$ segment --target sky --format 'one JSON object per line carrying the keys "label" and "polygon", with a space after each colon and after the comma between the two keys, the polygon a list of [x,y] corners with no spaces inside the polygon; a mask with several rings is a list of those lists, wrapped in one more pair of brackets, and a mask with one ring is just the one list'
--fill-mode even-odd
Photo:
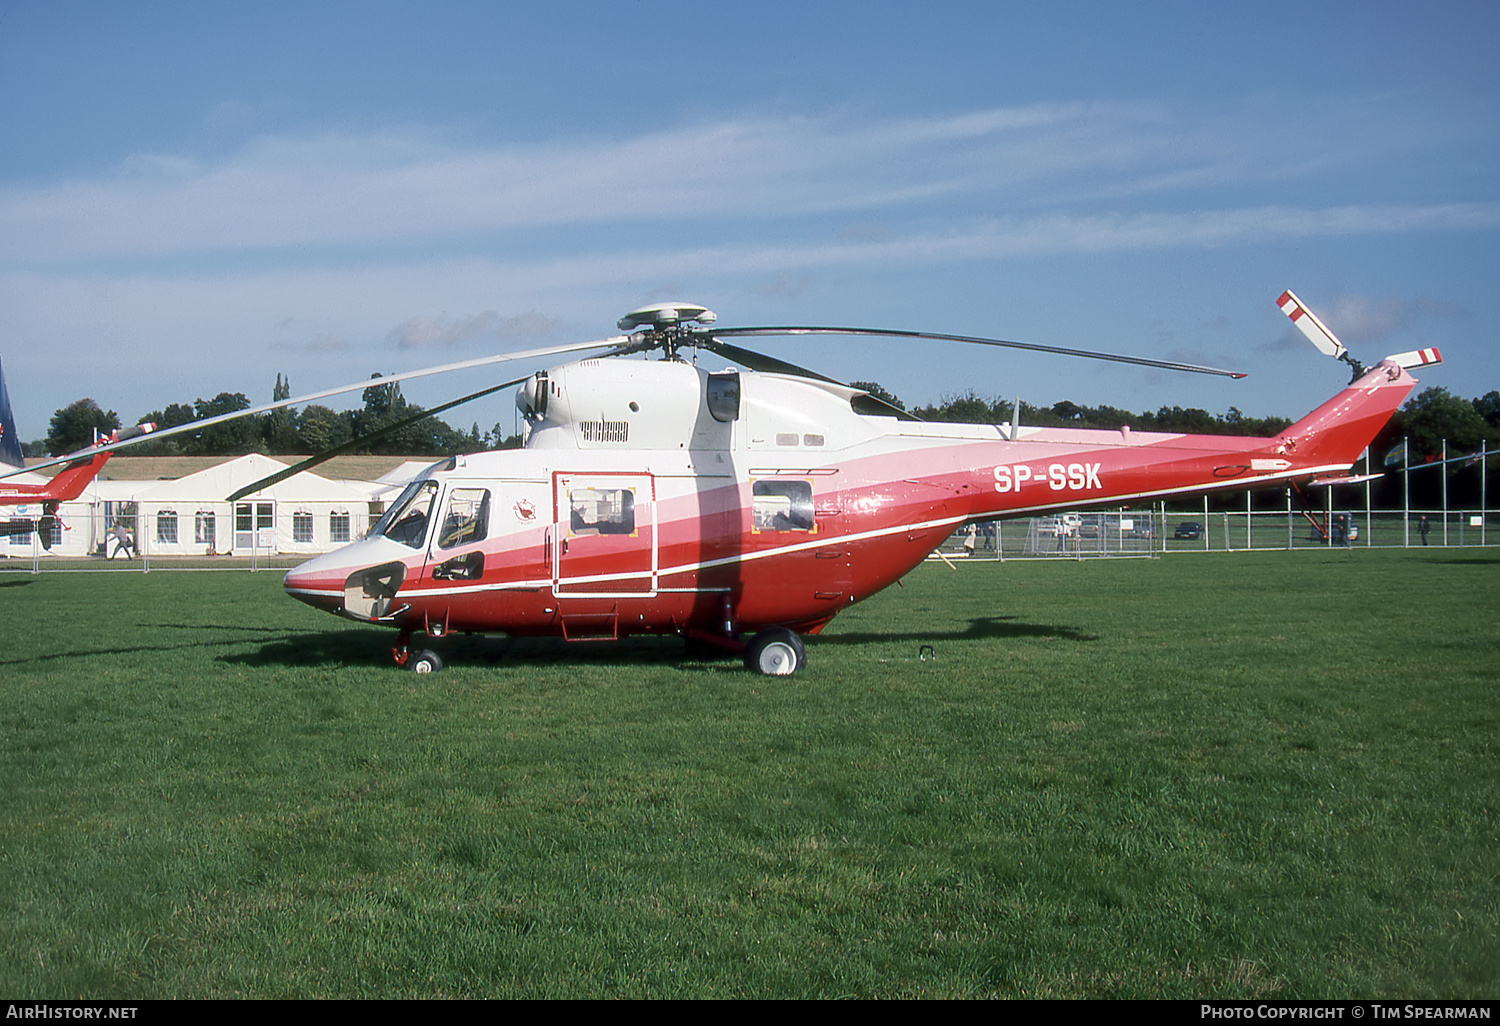
{"label": "sky", "polygon": [[[617,334],[616,319],[643,304],[681,299],[713,308],[721,325],[834,324],[976,335],[1206,364],[1249,373],[1243,381],[940,343],[761,338],[759,349],[842,380],[876,380],[913,406],[964,393],[1151,411],[1164,405],[1296,418],[1335,392],[1349,375],[1302,340],[1275,304],[1291,287],[1362,360],[1437,345],[1447,362],[1418,376],[1468,398],[1499,388],[1500,76],[1493,55],[1500,13],[1495,3],[921,3],[415,2],[203,4],[3,0],[0,4],[0,357],[22,437],[43,438],[54,411],[85,396],[131,423],[153,410],[233,391],[265,403],[280,373],[298,395],[395,371]],[[475,373],[409,382],[406,397],[428,407],[481,386]],[[457,427],[514,423],[508,394],[448,413]],[[534,368],[505,366],[483,374],[500,381]]]}

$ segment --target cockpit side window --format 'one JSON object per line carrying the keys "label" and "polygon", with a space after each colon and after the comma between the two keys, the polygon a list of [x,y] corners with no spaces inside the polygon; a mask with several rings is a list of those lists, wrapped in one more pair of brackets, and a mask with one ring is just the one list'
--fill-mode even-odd
{"label": "cockpit side window", "polygon": [[438,491],[437,483],[430,480],[413,482],[403,491],[372,533],[382,535],[415,549],[421,548],[425,538],[433,504]]}
{"label": "cockpit side window", "polygon": [[490,507],[490,494],[487,489],[471,488],[455,488],[449,493],[441,532],[437,544],[444,549],[483,540],[487,535]]}

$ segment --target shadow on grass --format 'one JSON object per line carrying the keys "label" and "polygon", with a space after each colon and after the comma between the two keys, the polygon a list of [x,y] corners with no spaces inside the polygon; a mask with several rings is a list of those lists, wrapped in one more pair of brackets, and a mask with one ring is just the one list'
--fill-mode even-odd
{"label": "shadow on grass", "polygon": [[[455,634],[437,642],[419,635],[412,638],[411,649],[431,648],[450,666],[534,667],[562,665],[610,665],[633,662],[700,670],[720,665],[740,666],[738,654],[705,650],[695,647],[685,649],[684,639],[674,635],[638,635],[611,641],[568,642],[556,637],[499,638]],[[262,642],[252,651],[221,654],[218,661],[248,666],[324,667],[328,666],[395,667],[390,653],[397,634],[363,628],[301,632]],[[1097,640],[1097,636],[1053,625],[1008,622],[1012,617],[984,617],[972,619],[961,629],[894,632],[855,631],[807,639],[810,648],[892,642],[942,643],[1002,639],[1053,638],[1081,642]]]}
{"label": "shadow on grass", "polygon": [[822,636],[816,640],[816,644],[823,645],[833,644],[852,645],[894,641],[928,643],[973,640],[1001,640],[1031,638],[1052,638],[1080,642],[1099,640],[1099,636],[1078,631],[1072,628],[1054,625],[1017,622],[1015,616],[988,616],[969,619],[966,627],[956,630],[936,629],[894,632],[859,631],[843,632]]}
{"label": "shadow on grass", "polygon": [[[446,665],[453,667],[475,666],[514,667],[562,665],[605,665],[626,662],[643,662],[662,665],[706,663],[710,660],[685,655],[683,639],[675,636],[637,636],[614,641],[567,642],[559,638],[508,638],[456,635],[439,640],[413,635],[410,650],[429,649],[437,652]],[[248,666],[326,667],[331,666],[396,668],[391,654],[397,633],[352,629],[301,633],[259,645],[254,651],[221,655],[218,661]]]}
{"label": "shadow on grass", "polygon": [[160,653],[199,648],[219,648],[245,645],[254,641],[246,637],[192,638],[176,642],[165,640],[168,636],[161,631],[187,631],[239,632],[257,634],[273,633],[287,637],[289,632],[284,628],[269,628],[233,625],[136,624],[139,630],[153,632],[142,636],[151,639],[135,644],[126,644],[104,647],[66,648],[51,652],[14,658],[0,658],[0,666],[15,666],[97,656],[117,656],[144,653]]}

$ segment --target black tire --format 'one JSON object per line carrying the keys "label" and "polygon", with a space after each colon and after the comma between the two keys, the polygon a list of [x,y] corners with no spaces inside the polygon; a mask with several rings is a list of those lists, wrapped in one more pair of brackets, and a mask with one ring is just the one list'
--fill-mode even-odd
{"label": "black tire", "polygon": [[796,632],[783,628],[771,628],[757,633],[748,646],[744,659],[746,668],[752,672],[767,676],[789,676],[800,671],[806,665],[806,653],[802,639]]}
{"label": "black tire", "polygon": [[422,650],[412,655],[407,664],[411,671],[418,674],[427,674],[440,672],[443,667],[442,661],[436,653],[429,650]]}

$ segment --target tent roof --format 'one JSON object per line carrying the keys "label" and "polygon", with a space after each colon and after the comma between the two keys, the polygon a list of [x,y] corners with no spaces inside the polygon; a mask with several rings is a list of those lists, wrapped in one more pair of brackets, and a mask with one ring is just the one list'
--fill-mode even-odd
{"label": "tent roof", "polygon": [[[224,501],[236,490],[285,468],[286,464],[261,454],[251,453],[172,481],[144,482],[132,494],[138,501]],[[309,472],[303,472],[251,495],[246,499],[270,499],[281,502],[312,501],[335,502],[361,502],[367,500],[370,490],[323,478]]]}

